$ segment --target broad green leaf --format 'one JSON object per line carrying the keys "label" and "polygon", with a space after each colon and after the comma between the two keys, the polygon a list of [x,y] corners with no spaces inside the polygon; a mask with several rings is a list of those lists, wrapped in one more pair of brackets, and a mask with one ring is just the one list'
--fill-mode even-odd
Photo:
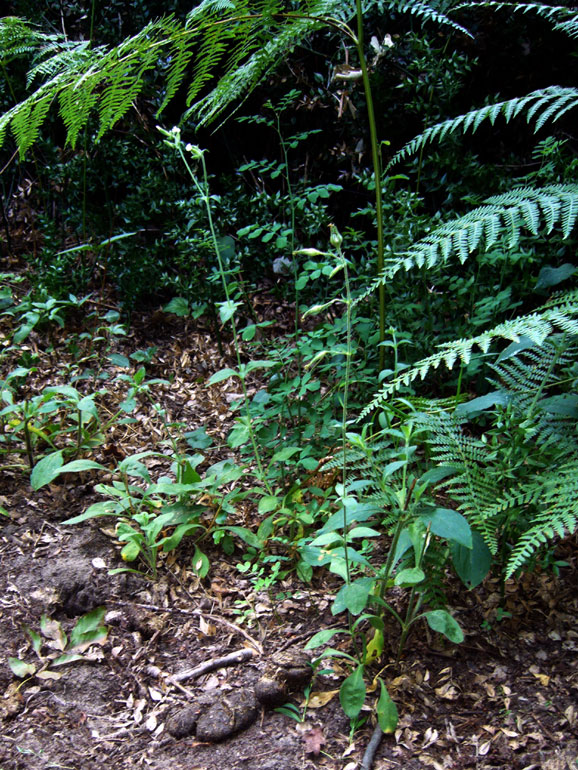
{"label": "broad green leaf", "polygon": [[301,451],[301,447],[297,446],[288,446],[275,453],[272,458],[271,462],[284,461],[289,459],[295,454]]}
{"label": "broad green leaf", "polygon": [[472,536],[470,527],[465,517],[451,509],[437,508],[432,512],[421,517],[425,524],[429,526],[431,532],[444,539],[450,542],[455,542],[467,548],[472,548]]}
{"label": "broad green leaf", "polygon": [[257,536],[261,542],[265,541],[271,536],[274,531],[275,527],[275,516],[269,516],[261,522],[257,531]]}
{"label": "broad green leaf", "polygon": [[332,615],[338,614],[346,609],[354,615],[358,615],[364,610],[367,605],[369,595],[375,583],[374,579],[367,577],[363,577],[343,586],[336,595],[332,608]]}
{"label": "broad green leaf", "polygon": [[83,642],[86,635],[94,633],[96,630],[107,632],[106,628],[102,624],[106,611],[106,607],[98,607],[79,618],[70,634],[70,646],[74,647]]}
{"label": "broad green leaf", "polygon": [[414,567],[401,570],[395,575],[394,584],[397,586],[410,586],[419,584],[426,578],[425,573],[419,567]]}
{"label": "broad green leaf", "polygon": [[261,515],[275,510],[279,508],[281,502],[281,498],[273,495],[264,495],[259,502],[258,507],[258,511]]}
{"label": "broad green leaf", "polygon": [[432,610],[424,614],[429,626],[435,631],[444,635],[451,641],[455,643],[461,643],[464,638],[463,632],[456,620],[445,610]]}
{"label": "broad green leaf", "polygon": [[250,546],[257,548],[261,548],[263,545],[262,541],[257,536],[257,535],[247,528],[238,526],[226,526],[221,528],[236,535]]}
{"label": "broad green leaf", "polygon": [[218,306],[219,318],[223,324],[230,320],[234,315],[237,309],[242,303],[231,300],[228,300],[220,303],[216,303],[217,308]]}
{"label": "broad green leaf", "polygon": [[108,360],[114,365],[120,368],[130,368],[131,363],[128,357],[121,354],[114,353],[108,356]]}
{"label": "broad green leaf", "polygon": [[566,263],[557,268],[547,266],[542,268],[540,271],[536,285],[536,290],[540,290],[557,285],[573,275],[576,271],[576,267],[570,263]]}
{"label": "broad green leaf", "polygon": [[512,395],[503,391],[494,391],[486,395],[469,401],[458,406],[455,411],[456,416],[470,419],[470,418],[496,406],[506,406],[512,399]]}
{"label": "broad green leaf", "polygon": [[378,537],[384,534],[372,528],[366,527],[354,527],[348,534],[348,539],[365,538]]}
{"label": "broad green leaf", "polygon": [[129,542],[122,548],[121,552],[121,556],[124,561],[131,562],[137,559],[140,553],[141,549],[139,543],[133,540]]}
{"label": "broad green leaf", "polygon": [[470,589],[474,588],[482,582],[489,572],[492,564],[492,555],[488,547],[480,533],[474,530],[472,533],[472,548],[467,548],[457,543],[452,543],[450,547],[453,565],[458,575],[466,586]]}
{"label": "broad green leaf", "polygon": [[107,467],[97,462],[85,459],[81,459],[72,461],[61,466],[59,472],[63,473],[80,472],[90,470],[101,470],[106,472],[110,471]]}
{"label": "broad green leaf", "polygon": [[19,658],[8,657],[8,664],[10,668],[15,675],[20,678],[25,678],[33,675],[36,671],[36,666],[31,663],[27,663],[18,659]]}
{"label": "broad green leaf", "polygon": [[51,665],[56,667],[68,664],[74,662],[79,661],[84,659],[83,655],[79,653],[65,653],[52,661]]}
{"label": "broad green leaf", "polygon": [[354,522],[366,521],[376,515],[381,510],[378,506],[368,503],[360,503],[352,498],[346,498],[345,506],[345,516],[343,507],[331,516],[319,531],[319,534],[337,530],[342,530],[344,524],[349,527]]}
{"label": "broad green leaf", "polygon": [[93,645],[97,644],[102,645],[108,640],[108,629],[104,626],[100,626],[99,628],[85,633],[80,641],[73,645],[70,645],[70,649],[76,652],[83,652]]}
{"label": "broad green leaf", "polygon": [[30,481],[31,487],[35,490],[37,490],[54,480],[59,475],[63,462],[62,450],[50,454],[40,460],[34,467],[31,474]]}
{"label": "broad green leaf", "polygon": [[345,630],[339,629],[323,629],[314,635],[305,646],[305,650],[311,650],[324,645],[328,643],[335,635],[340,634],[349,633]]}
{"label": "broad green leaf", "polygon": [[188,301],[182,297],[174,297],[168,304],[164,306],[163,310],[168,313],[172,313],[180,317],[186,317],[190,314],[190,309]]}
{"label": "broad green leaf", "polygon": [[251,360],[245,365],[244,369],[245,375],[257,369],[264,368],[269,368],[275,365],[276,362],[272,360]]}
{"label": "broad green leaf", "polygon": [[383,681],[380,679],[381,690],[380,697],[377,704],[377,716],[379,725],[384,734],[391,734],[395,732],[398,722],[398,713],[396,705],[389,694]]}
{"label": "broad green leaf", "polygon": [[311,540],[310,546],[315,547],[331,545],[338,543],[343,543],[343,538],[342,534],[338,531],[331,531],[333,532],[328,532],[318,535],[312,542]]}
{"label": "broad green leaf", "polygon": [[208,385],[213,385],[219,382],[223,381],[232,377],[239,377],[239,373],[235,370],[231,368],[225,368],[218,371],[213,374],[208,381]]}
{"label": "broad green leaf", "polygon": [[344,712],[350,719],[358,716],[364,704],[366,695],[366,688],[363,676],[365,667],[361,665],[348,677],[343,682],[340,689],[340,701]]}
{"label": "broad green leaf", "polygon": [[191,564],[192,569],[199,578],[204,578],[208,574],[210,567],[210,563],[208,558],[195,544],[195,550]]}
{"label": "broad green leaf", "polygon": [[80,523],[89,519],[97,517],[114,515],[119,513],[118,503],[111,501],[104,501],[102,502],[94,503],[83,513],[62,522],[62,525],[70,525]]}
{"label": "broad green leaf", "polygon": [[574,394],[562,394],[544,399],[539,402],[539,407],[550,414],[574,418],[578,418],[578,395]]}
{"label": "broad green leaf", "polygon": [[184,434],[187,444],[193,449],[205,449],[213,444],[213,439],[206,432],[205,426],[201,426],[195,430]]}
{"label": "broad green leaf", "polygon": [[77,389],[71,386],[64,385],[62,386],[52,386],[45,388],[44,393],[49,395],[56,394],[63,395],[71,401],[76,402],[80,400],[81,396]]}
{"label": "broad green leaf", "polygon": [[40,657],[40,652],[42,645],[42,639],[40,635],[35,631],[25,624],[23,627],[25,631],[31,640],[33,649],[36,654]]}
{"label": "broad green leaf", "polygon": [[519,341],[511,343],[497,358],[496,363],[500,363],[512,357],[525,350],[530,349],[536,345],[536,341],[524,335],[520,335]]}
{"label": "broad green leaf", "polygon": [[227,444],[233,449],[237,448],[246,444],[250,439],[250,429],[248,425],[241,423],[237,423],[230,432],[227,438]]}
{"label": "broad green leaf", "polygon": [[456,473],[456,468],[449,466],[439,466],[429,470],[420,477],[419,482],[421,484],[435,484],[449,476]]}
{"label": "broad green leaf", "polygon": [[296,572],[298,577],[302,582],[306,583],[310,583],[312,579],[313,575],[313,571],[312,567],[303,560],[300,560],[296,566]]}
{"label": "broad green leaf", "polygon": [[92,396],[86,396],[81,399],[76,405],[77,409],[84,414],[88,414],[98,420],[99,415],[97,407]]}
{"label": "broad green leaf", "polygon": [[[156,536],[158,532],[154,535],[155,545],[162,548],[165,553],[167,553],[175,549],[179,545],[183,538],[198,529],[204,530],[205,528],[202,524],[193,522],[189,523],[182,523],[175,528],[171,535],[156,541]],[[161,530],[165,525],[166,524],[161,524]]]}
{"label": "broad green leaf", "polygon": [[[127,457],[119,464],[118,469],[120,472],[132,477],[141,478],[151,484],[151,480],[149,472],[145,464],[140,461],[143,453],[136,455]],[[153,452],[147,452],[148,456]]]}

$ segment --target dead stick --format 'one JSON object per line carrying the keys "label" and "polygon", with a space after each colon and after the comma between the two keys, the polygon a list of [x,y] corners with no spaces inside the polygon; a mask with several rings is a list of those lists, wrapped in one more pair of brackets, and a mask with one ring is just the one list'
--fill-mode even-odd
{"label": "dead stick", "polygon": [[381,740],[384,734],[379,724],[377,724],[364,753],[361,764],[361,770],[371,770],[376,752],[381,742]]}
{"label": "dead stick", "polygon": [[255,649],[261,656],[263,653],[263,648],[260,642],[252,637],[240,627],[219,616],[204,613],[200,610],[188,610],[172,607],[163,607],[151,604],[114,600],[109,600],[108,603],[123,606],[135,606],[153,611],[183,614],[189,616],[196,616],[203,617],[225,626],[244,637]]}
{"label": "dead stick", "polygon": [[168,677],[167,683],[177,683],[192,678],[196,678],[204,674],[219,668],[238,664],[252,658],[256,653],[250,648],[245,648],[222,657],[209,660],[192,669],[183,671]]}

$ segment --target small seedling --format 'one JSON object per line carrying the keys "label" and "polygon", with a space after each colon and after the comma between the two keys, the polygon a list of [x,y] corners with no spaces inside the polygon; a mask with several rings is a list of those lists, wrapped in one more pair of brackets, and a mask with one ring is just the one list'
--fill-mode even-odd
{"label": "small seedling", "polygon": [[35,676],[40,679],[59,679],[63,674],[52,669],[80,660],[90,660],[95,658],[88,649],[94,645],[103,645],[108,639],[108,628],[102,624],[106,610],[103,606],[83,615],[77,622],[67,638],[61,623],[43,614],[40,623],[40,633],[27,626],[22,627],[30,640],[32,648],[38,659],[39,663],[27,661],[12,657],[8,659],[9,667],[16,676],[25,680]]}

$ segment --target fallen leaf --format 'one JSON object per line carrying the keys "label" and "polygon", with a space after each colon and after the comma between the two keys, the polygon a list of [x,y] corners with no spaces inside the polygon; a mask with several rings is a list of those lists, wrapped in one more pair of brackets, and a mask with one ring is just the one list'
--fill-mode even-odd
{"label": "fallen leaf", "polygon": [[44,670],[37,673],[36,675],[38,679],[45,680],[57,680],[61,678],[64,674],[61,672],[57,672],[48,670]]}
{"label": "fallen leaf", "polygon": [[550,677],[547,675],[534,672],[532,672],[535,677],[539,680],[542,685],[542,686],[546,687],[549,685],[550,681]]}
{"label": "fallen leaf", "polygon": [[328,703],[339,693],[339,689],[331,690],[332,691],[316,692],[312,693],[307,704],[308,708],[312,709],[316,709],[324,707]]}
{"label": "fallen leaf", "polygon": [[315,756],[319,755],[321,748],[326,742],[321,727],[314,727],[306,733],[303,737],[306,753],[311,753]]}
{"label": "fallen leaf", "polygon": [[144,725],[145,729],[149,732],[153,732],[157,727],[158,722],[155,714],[151,714],[146,720]]}

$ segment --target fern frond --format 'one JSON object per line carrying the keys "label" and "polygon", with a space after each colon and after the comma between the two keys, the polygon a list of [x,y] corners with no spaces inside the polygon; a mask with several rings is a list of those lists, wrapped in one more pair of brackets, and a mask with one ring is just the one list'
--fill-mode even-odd
{"label": "fern frond", "polygon": [[578,89],[569,87],[551,86],[532,92],[527,95],[488,105],[434,125],[428,128],[398,151],[388,164],[387,170],[404,159],[415,154],[431,142],[444,139],[449,134],[475,132],[484,121],[488,121],[493,125],[501,114],[507,123],[525,112],[527,124],[534,124],[535,133],[547,122],[555,122],[569,110],[578,106]]}
{"label": "fern frond", "polygon": [[[67,130],[67,142],[73,146],[92,112],[100,120],[96,141],[125,115],[143,89],[150,73],[161,68],[167,80],[159,112],[169,103],[186,77],[190,77],[186,103],[201,123],[208,123],[222,114],[233,101],[242,98],[298,44],[312,32],[325,25],[336,27],[346,34],[353,35],[342,19],[353,10],[351,4],[332,0],[306,0],[300,4],[299,13],[288,9],[284,0],[238,0],[234,3],[223,0],[205,0],[187,16],[185,25],[171,16],[150,23],[138,33],[110,49],[93,49],[82,43],[69,44],[59,38],[42,35],[20,20],[9,20],[0,25],[0,40],[5,37],[4,55],[33,52],[42,60],[33,67],[29,76],[49,78],[32,95],[0,117],[0,144],[11,123],[21,156],[37,138],[39,129],[50,105],[56,103]],[[217,85],[195,105],[194,102],[218,73]]]}
{"label": "fern frond", "polygon": [[78,43],[67,43],[63,41],[58,41],[57,45],[43,46],[35,58],[44,57],[42,61],[32,67],[27,74],[27,86],[31,86],[34,80],[50,78],[74,68],[85,62],[94,62],[98,57],[99,53],[104,53],[104,47],[96,47],[91,49],[89,41],[82,41]]}
{"label": "fern frond", "polygon": [[507,236],[507,249],[514,249],[519,242],[523,228],[536,237],[543,226],[548,235],[559,225],[564,239],[568,237],[575,225],[578,214],[578,184],[558,184],[539,188],[517,188],[505,194],[487,198],[483,205],[457,218],[438,227],[407,250],[385,261],[384,270],[356,300],[357,304],[374,292],[379,286],[387,283],[401,270],[409,271],[415,267],[431,268],[444,263],[456,255],[462,265],[476,249],[489,249],[502,237]]}
{"label": "fern frond", "polygon": [[430,437],[428,443],[432,450],[432,458],[437,465],[455,469],[455,474],[448,479],[444,479],[439,486],[456,501],[458,509],[482,535],[492,553],[496,553],[498,546],[496,534],[496,521],[486,513],[496,501],[496,488],[495,479],[486,472],[490,457],[488,446],[480,440],[465,433],[459,420],[444,412],[434,415],[422,415],[420,422],[430,431]]}
{"label": "fern frond", "polygon": [[504,322],[474,337],[448,342],[438,346],[438,352],[421,360],[386,383],[357,419],[361,420],[376,409],[382,406],[393,393],[403,386],[409,386],[419,378],[423,380],[432,369],[436,369],[444,362],[449,370],[458,362],[468,364],[476,346],[484,355],[488,352],[493,341],[501,338],[517,342],[522,336],[526,336],[538,345],[542,345],[549,336],[558,331],[565,331],[572,335],[578,335],[578,290],[559,297],[556,303],[547,305],[533,313]]}
{"label": "fern frond", "polygon": [[47,35],[28,22],[17,17],[8,16],[0,19],[0,62],[4,65],[15,59],[35,55],[46,42],[63,38],[53,35]]}
{"label": "fern frond", "polygon": [[535,15],[552,23],[554,29],[574,38],[578,37],[578,15],[571,9],[561,6],[551,6],[538,3],[494,2],[490,0],[475,1],[477,2],[462,2],[453,9],[457,11],[465,9],[478,11],[485,8],[495,11],[506,10],[514,14]]}
{"label": "fern frond", "polygon": [[[529,528],[518,540],[508,561],[505,577],[509,578],[529,561],[541,547],[557,536],[562,538],[575,532],[578,527],[578,455],[572,461],[553,471],[544,478],[537,480],[532,490],[533,496],[532,501],[536,503],[540,511],[531,521]],[[500,502],[504,508],[510,504],[509,497]]]}
{"label": "fern frond", "polygon": [[439,27],[450,27],[453,31],[474,38],[471,32],[444,13],[421,0],[408,1],[406,0],[388,0],[388,2],[380,3],[380,7],[391,12],[393,11],[414,16],[422,23],[432,23]]}
{"label": "fern frond", "polygon": [[[274,13],[269,13],[266,19],[261,20],[258,29],[258,36],[244,36],[244,49],[237,52],[231,60],[225,74],[210,93],[191,106],[184,119],[192,117],[201,125],[207,125],[220,118],[232,102],[242,100],[263,78],[293,47],[326,24],[328,19],[327,12],[335,10],[339,3],[322,1],[305,3],[303,15],[287,13],[276,17]],[[197,92],[189,91],[187,102],[191,103]]]}

